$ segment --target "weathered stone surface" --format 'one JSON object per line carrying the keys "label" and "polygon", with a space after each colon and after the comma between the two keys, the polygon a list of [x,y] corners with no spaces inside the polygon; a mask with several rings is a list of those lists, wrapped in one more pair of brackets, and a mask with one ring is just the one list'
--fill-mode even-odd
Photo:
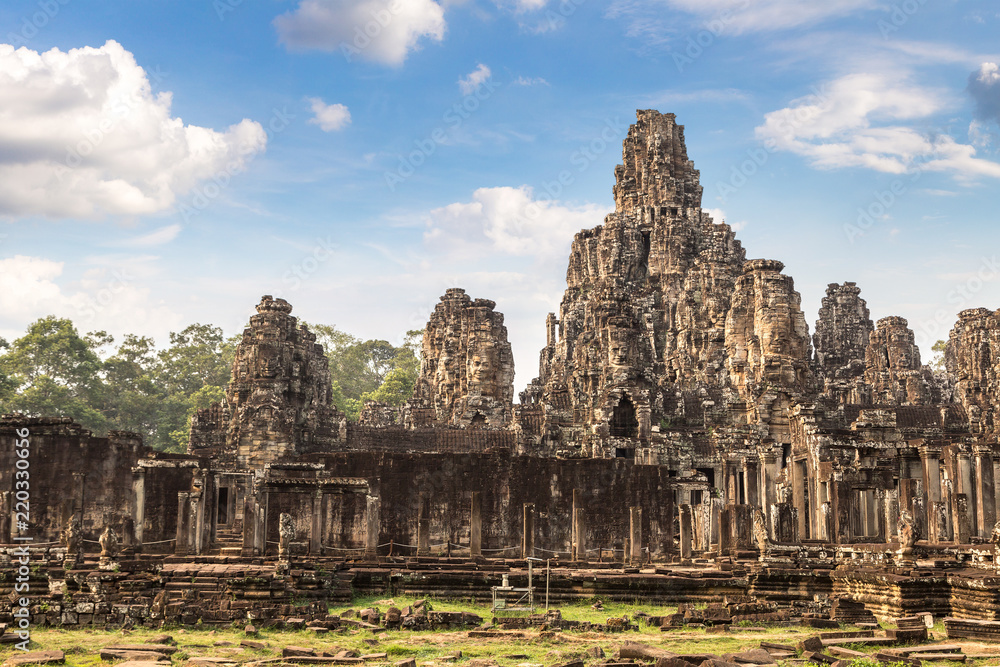
{"label": "weathered stone surface", "polygon": [[792,401],[811,388],[813,382],[809,366],[811,347],[808,329],[792,279],[782,274],[783,263],[772,260],[759,259],[746,262],[741,276],[736,282],[725,329],[726,363],[732,385],[747,407],[747,423],[768,425],[770,439],[788,441],[788,416]]}
{"label": "weathered stone surface", "polygon": [[871,335],[875,329],[865,300],[860,297],[860,289],[853,281],[841,284],[833,283],[828,286],[820,308],[813,340],[815,355],[815,371],[818,380],[823,382],[822,392],[834,406],[846,403],[862,404],[865,400],[858,390],[859,381],[866,369],[865,356]]}
{"label": "weathered stone surface", "polygon": [[65,655],[63,651],[59,650],[44,650],[40,651],[35,651],[18,653],[7,658],[3,663],[3,667],[19,667],[23,665],[38,664],[60,664],[65,662]]}
{"label": "weathered stone surface", "polygon": [[1000,310],[994,312],[984,308],[963,310],[950,334],[945,354],[946,368],[955,379],[955,396],[965,409],[973,431],[978,433],[991,434],[997,431],[1000,396]]}
{"label": "weathered stone surface", "polygon": [[289,455],[330,448],[339,434],[342,416],[332,404],[332,385],[327,359],[313,334],[290,315],[292,307],[286,300],[263,296],[236,350],[231,381],[227,390],[225,403],[198,412],[192,419],[189,450],[193,453],[209,448],[222,448],[235,454],[242,464],[259,466]]}
{"label": "weathered stone surface", "polygon": [[421,370],[415,389],[410,418],[413,425],[421,426],[426,424],[455,425],[469,428],[486,427],[506,427],[512,416],[514,362],[502,314],[494,310],[495,302],[485,299],[471,299],[462,289],[454,288],[447,291],[435,308],[424,331]]}
{"label": "weathered stone surface", "polygon": [[865,357],[866,366],[864,381],[871,389],[870,402],[875,405],[923,405],[934,401],[933,389],[934,383],[931,371],[921,365],[919,349],[915,343],[913,331],[908,328],[907,320],[901,317],[892,316],[879,319],[876,330],[871,334]]}
{"label": "weathered stone surface", "polygon": [[706,393],[726,383],[724,328],[734,283],[742,268],[745,253],[728,225],[715,223],[700,207],[701,191],[697,171],[687,157],[682,126],[676,124],[674,115],[640,110],[623,146],[623,164],[616,168],[615,212],[607,216],[604,225],[577,233],[572,246],[565,291],[558,318],[551,314],[547,321],[547,344],[541,354],[539,377],[522,396],[522,403],[542,403],[546,421],[541,435],[550,449],[588,454],[614,451],[616,438],[647,438],[653,425],[664,419],[697,418]]}

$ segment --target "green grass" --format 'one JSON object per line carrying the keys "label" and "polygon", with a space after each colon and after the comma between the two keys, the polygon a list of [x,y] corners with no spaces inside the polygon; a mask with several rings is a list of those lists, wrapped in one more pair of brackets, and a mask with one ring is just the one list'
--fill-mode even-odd
{"label": "green grass", "polygon": [[[762,640],[791,645],[820,631],[806,627],[767,627],[759,631],[738,626],[725,633],[710,632],[705,628],[686,628],[663,632],[640,623],[638,632],[603,634],[594,632],[566,631],[542,635],[535,629],[522,631],[522,637],[470,638],[466,631],[388,631],[375,634],[366,630],[318,634],[307,630],[262,630],[254,640],[266,644],[262,650],[238,647],[245,635],[240,622],[239,627],[138,629],[131,632],[95,630],[65,630],[57,628],[32,628],[32,649],[60,649],[65,651],[67,667],[110,667],[96,655],[103,646],[122,643],[148,643],[155,635],[170,634],[179,646],[171,661],[173,665],[182,666],[187,658],[198,656],[226,657],[241,663],[280,657],[282,647],[290,645],[304,646],[332,653],[345,649],[363,654],[388,653],[387,663],[368,663],[368,667],[380,667],[409,658],[415,658],[420,666],[431,662],[437,667],[483,667],[470,661],[491,660],[501,667],[517,667],[523,664],[548,666],[579,659],[594,663],[586,654],[588,648],[599,645],[609,657],[627,640],[637,641],[678,653],[712,653],[720,655],[756,647]],[[564,619],[603,624],[609,617],[634,616],[639,611],[655,617],[674,613],[677,608],[633,602],[605,602],[602,610],[591,609],[592,600],[558,605]],[[400,609],[413,604],[417,598],[410,596],[369,596],[353,599],[352,604],[330,607],[330,613],[339,614],[350,608],[358,611],[373,606],[385,612],[391,604],[381,601],[389,599]],[[488,622],[491,617],[490,604],[465,600],[443,600],[425,597],[433,610],[473,612]],[[464,656],[456,663],[447,663],[441,659],[459,650]],[[0,662],[17,651],[10,646],[0,647]],[[855,645],[862,652],[872,652],[872,646]],[[215,642],[229,642],[235,646],[215,646]],[[945,628],[934,626],[940,637]],[[538,612],[544,612],[544,598]],[[851,667],[871,667],[865,663]]]}

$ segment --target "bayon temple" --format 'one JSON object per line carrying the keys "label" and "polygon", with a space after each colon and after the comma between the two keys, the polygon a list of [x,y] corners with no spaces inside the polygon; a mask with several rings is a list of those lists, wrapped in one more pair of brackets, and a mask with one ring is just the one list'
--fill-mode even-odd
{"label": "bayon temple", "polygon": [[[28,534],[54,609],[67,591],[103,598],[83,611],[38,612],[54,624],[179,621],[230,622],[256,612],[280,618],[293,594],[321,603],[359,591],[398,590],[485,596],[502,571],[520,578],[528,557],[550,561],[556,597],[633,596],[677,603],[740,594],[771,605],[819,604],[827,598],[883,616],[924,610],[961,619],[1000,619],[1000,575],[997,571],[1000,379],[1000,310],[963,310],[948,339],[944,372],[924,365],[907,320],[890,314],[873,321],[858,284],[830,284],[811,333],[792,279],[777,259],[749,259],[732,229],[701,209],[702,187],[674,115],[639,110],[615,172],[615,211],[573,239],[560,311],[547,316],[537,375],[514,403],[514,361],[503,320],[493,301],[449,288],[424,330],[421,371],[412,399],[402,409],[370,403],[352,423],[332,405],[330,375],[322,348],[283,298],[263,297],[238,347],[225,400],[194,416],[186,455],[152,452],[131,432],[96,437],[67,419],[6,415],[0,429],[0,541],[11,544]],[[14,443],[31,433],[31,526],[17,526]]]}

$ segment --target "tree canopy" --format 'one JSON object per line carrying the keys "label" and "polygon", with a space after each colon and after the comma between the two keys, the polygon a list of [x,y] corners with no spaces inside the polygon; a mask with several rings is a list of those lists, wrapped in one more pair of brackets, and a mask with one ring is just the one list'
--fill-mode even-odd
{"label": "tree canopy", "polygon": [[[152,448],[168,451],[185,451],[188,441],[190,420],[196,411],[224,399],[236,347],[242,335],[226,338],[219,327],[197,323],[169,335],[169,346],[159,350],[152,338],[128,334],[116,345],[113,337],[102,331],[81,334],[70,319],[48,316],[31,323],[24,335],[10,343],[0,338],[0,412],[19,412],[34,416],[68,416],[99,435],[111,430],[137,431]],[[365,400],[375,400],[398,406],[411,397],[419,370],[419,331],[409,331],[404,345],[396,347],[384,340],[361,340],[330,325],[308,325],[324,348],[331,371],[334,403],[352,419],[356,419]]]}

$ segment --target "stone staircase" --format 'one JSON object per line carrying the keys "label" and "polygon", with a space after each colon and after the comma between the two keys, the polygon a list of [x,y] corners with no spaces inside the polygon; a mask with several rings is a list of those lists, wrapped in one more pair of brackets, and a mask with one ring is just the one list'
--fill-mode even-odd
{"label": "stone staircase", "polygon": [[207,555],[234,556],[240,556],[242,552],[242,533],[231,529],[227,529],[219,528],[216,533],[216,539],[211,549],[208,550]]}

